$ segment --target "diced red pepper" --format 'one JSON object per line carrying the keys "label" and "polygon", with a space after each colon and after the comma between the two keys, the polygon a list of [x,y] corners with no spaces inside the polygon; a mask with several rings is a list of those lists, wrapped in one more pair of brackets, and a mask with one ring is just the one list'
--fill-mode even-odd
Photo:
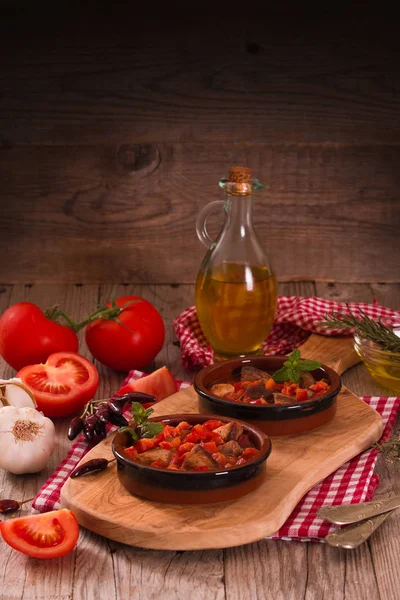
{"label": "diced red pepper", "polygon": [[157,442],[156,437],[154,438],[142,438],[136,442],[135,447],[135,448],[138,453],[142,453],[146,451],[155,448],[158,444],[158,440]]}
{"label": "diced red pepper", "polygon": [[224,439],[217,433],[215,431],[211,431],[213,432],[210,432],[210,439],[215,442],[217,446],[218,446],[225,443]]}
{"label": "diced red pepper", "polygon": [[181,443],[181,439],[178,437],[174,437],[176,438],[172,438],[170,442],[173,448],[177,448],[180,447]]}
{"label": "diced red pepper", "polygon": [[271,378],[265,383],[265,387],[268,389],[278,389],[282,390],[282,389],[284,385],[285,384],[277,383]]}
{"label": "diced red pepper", "polygon": [[260,452],[255,448],[247,448],[243,450],[241,457],[246,459],[251,458],[258,454]]}
{"label": "diced red pepper", "polygon": [[195,443],[187,442],[184,443],[179,446],[178,451],[178,455],[180,455],[180,456],[190,451],[195,445]]}
{"label": "diced red pepper", "polygon": [[154,461],[149,465],[152,467],[161,469],[165,469],[168,465],[166,462],[160,459],[158,459]]}
{"label": "diced red pepper", "polygon": [[201,445],[205,450],[211,454],[218,452],[218,449],[216,444],[215,441],[210,441],[208,442],[202,442]]}
{"label": "diced red pepper", "polygon": [[220,427],[224,425],[225,424],[221,421],[213,419],[212,419],[203,423],[203,427],[206,429],[211,431]]}
{"label": "diced red pepper", "polygon": [[196,467],[192,470],[197,471],[208,471],[209,469],[209,467],[205,465],[200,466]]}
{"label": "diced red pepper", "polygon": [[227,457],[223,454],[219,452],[215,453],[212,456],[217,463],[220,468],[225,468],[226,460],[227,462]]}
{"label": "diced red pepper", "polygon": [[243,383],[242,382],[238,382],[234,384],[234,387],[235,391],[242,390],[244,389]]}
{"label": "diced red pepper", "polygon": [[310,386],[310,389],[314,391],[317,394],[321,394],[325,393],[329,386],[329,384],[322,380],[319,381],[314,384],[315,385]]}
{"label": "diced red pepper", "polygon": [[176,428],[169,425],[166,425],[163,430],[164,440],[168,440],[168,438],[175,437],[173,436],[177,435],[176,430]]}
{"label": "diced red pepper", "polygon": [[298,388],[296,390],[296,400],[301,401],[307,401],[308,399],[308,389]]}
{"label": "diced red pepper", "polygon": [[133,446],[126,448],[125,451],[129,456],[133,458],[137,458],[138,457],[138,453],[135,447]]}
{"label": "diced red pepper", "polygon": [[298,387],[298,384],[289,382],[287,382],[284,386],[282,390],[282,392],[284,395],[293,396],[296,394],[296,391]]}
{"label": "diced red pepper", "polygon": [[198,439],[205,440],[209,438],[209,434],[211,433],[200,424],[196,424],[193,428],[192,430],[193,434],[195,431],[198,436]]}
{"label": "diced red pepper", "polygon": [[191,431],[184,439],[184,443],[190,443],[195,444],[199,442],[200,440],[200,439],[197,433],[193,431]]}
{"label": "diced red pepper", "polygon": [[165,441],[161,441],[159,445],[161,448],[169,450],[173,448],[173,445],[169,442]]}
{"label": "diced red pepper", "polygon": [[236,462],[236,466],[238,466],[246,463],[247,462],[246,459],[241,457],[242,458],[239,458]]}
{"label": "diced red pepper", "polygon": [[189,430],[191,429],[191,425],[185,421],[182,421],[177,425],[175,429],[176,431],[176,435],[181,435],[185,430]]}

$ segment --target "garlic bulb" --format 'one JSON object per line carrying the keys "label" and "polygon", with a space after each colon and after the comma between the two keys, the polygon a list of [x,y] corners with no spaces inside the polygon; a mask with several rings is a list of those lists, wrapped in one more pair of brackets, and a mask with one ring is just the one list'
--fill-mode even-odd
{"label": "garlic bulb", "polygon": [[46,465],[55,445],[55,428],[52,421],[33,408],[27,407],[18,408],[13,406],[0,407],[0,468],[15,474],[36,473],[42,470]]}
{"label": "garlic bulb", "polygon": [[36,404],[32,392],[23,384],[21,379],[17,378],[11,378],[13,379],[6,380],[0,379],[0,405],[20,407],[28,407],[35,408]]}

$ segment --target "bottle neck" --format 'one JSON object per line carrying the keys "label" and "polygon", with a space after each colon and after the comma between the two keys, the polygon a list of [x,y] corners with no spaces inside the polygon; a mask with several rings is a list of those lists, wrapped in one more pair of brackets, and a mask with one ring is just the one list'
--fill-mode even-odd
{"label": "bottle neck", "polygon": [[235,196],[227,195],[225,208],[228,218],[226,227],[239,233],[240,237],[245,237],[246,233],[253,230],[253,214],[252,216],[253,198],[251,195],[241,196]]}

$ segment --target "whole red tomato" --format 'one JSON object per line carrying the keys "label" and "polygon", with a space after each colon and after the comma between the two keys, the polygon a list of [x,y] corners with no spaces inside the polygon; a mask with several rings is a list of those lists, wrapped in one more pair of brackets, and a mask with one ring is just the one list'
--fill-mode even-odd
{"label": "whole red tomato", "polygon": [[146,300],[137,296],[126,296],[116,299],[115,303],[108,303],[107,308],[115,305],[122,310],[115,319],[99,319],[91,323],[86,327],[85,336],[88,347],[93,356],[103,364],[118,371],[128,371],[132,369],[141,369],[150,363],[161,350],[165,337],[165,327],[161,316],[154,306]]}
{"label": "whole red tomato", "polygon": [[55,322],[47,318],[39,307],[29,302],[20,302],[11,306],[5,311],[0,319],[0,353],[4,360],[17,371],[27,365],[45,363],[50,354],[61,351],[78,352],[78,339],[76,333],[68,327]]}

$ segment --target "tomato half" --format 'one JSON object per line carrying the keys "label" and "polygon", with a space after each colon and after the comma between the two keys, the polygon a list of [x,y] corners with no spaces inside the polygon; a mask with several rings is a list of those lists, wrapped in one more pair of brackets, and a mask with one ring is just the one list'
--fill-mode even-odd
{"label": "tomato half", "polygon": [[67,416],[78,412],[87,402],[93,398],[98,386],[98,372],[95,366],[86,358],[76,353],[68,352],[61,352],[50,355],[45,364],[37,364],[24,367],[17,375],[32,392],[36,401],[38,410],[42,411],[47,417],[54,417]]}
{"label": "tomato half", "polygon": [[72,550],[75,546],[77,542],[79,534],[79,528],[77,520],[74,514],[67,509],[62,509],[42,514],[38,514],[4,521],[0,523],[0,530],[4,540],[11,547],[29,556],[37,558],[55,558],[63,556]]}
{"label": "tomato half", "polygon": [[[98,319],[86,326],[85,337],[89,349],[93,356],[103,364],[117,371],[128,371],[132,369],[141,369],[149,364],[161,350],[165,337],[165,327],[161,316],[154,306],[146,300],[138,296],[126,296],[116,299],[115,305],[123,310],[116,319]],[[107,307],[111,308],[112,304],[107,302]]]}
{"label": "tomato half", "polygon": [[132,378],[122,385],[117,394],[121,396],[133,391],[142,392],[154,396],[158,402],[159,401],[177,392],[177,383],[171,372],[164,366],[152,373],[139,379]]}

